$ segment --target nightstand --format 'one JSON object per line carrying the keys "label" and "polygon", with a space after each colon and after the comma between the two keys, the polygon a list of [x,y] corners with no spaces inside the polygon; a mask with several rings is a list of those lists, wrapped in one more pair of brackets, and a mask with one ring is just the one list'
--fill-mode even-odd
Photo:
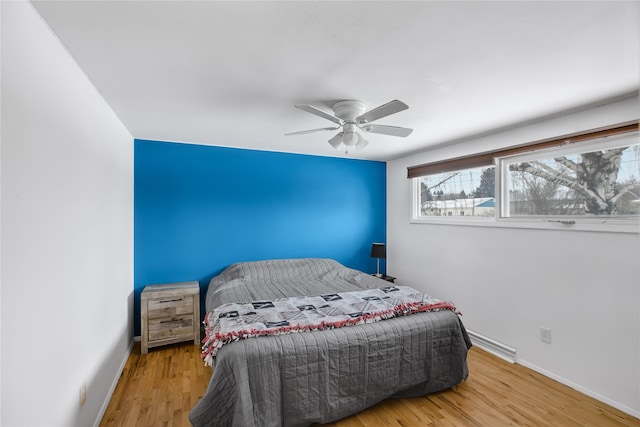
{"label": "nightstand", "polygon": [[395,283],[396,277],[386,275],[386,274],[381,275],[383,276],[376,276],[375,274],[371,274],[374,276],[392,283]]}
{"label": "nightstand", "polygon": [[193,340],[194,344],[200,344],[200,313],[199,282],[192,281],[145,286],[141,294],[141,354],[147,354],[149,348],[174,343]]}

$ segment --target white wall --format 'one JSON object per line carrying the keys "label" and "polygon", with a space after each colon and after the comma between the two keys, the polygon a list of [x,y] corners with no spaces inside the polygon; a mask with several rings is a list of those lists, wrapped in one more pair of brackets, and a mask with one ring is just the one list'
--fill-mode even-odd
{"label": "white wall", "polygon": [[[640,238],[638,234],[524,229],[410,223],[410,181],[407,177],[407,167],[451,157],[529,142],[638,118],[638,98],[634,97],[531,124],[481,138],[472,139],[389,162],[387,167],[388,235],[388,274],[398,277],[400,283],[420,289],[440,298],[453,300],[464,315],[462,319],[468,329],[515,348],[518,353],[519,362],[636,416],[640,416]],[[539,331],[542,326],[552,329],[552,345],[540,342]]]}
{"label": "white wall", "polygon": [[[1,426],[90,426],[95,423],[132,344],[133,240],[133,138],[30,4],[26,2],[1,2],[2,29],[1,234],[2,331]],[[87,387],[87,402],[79,409],[79,389],[84,382]]]}

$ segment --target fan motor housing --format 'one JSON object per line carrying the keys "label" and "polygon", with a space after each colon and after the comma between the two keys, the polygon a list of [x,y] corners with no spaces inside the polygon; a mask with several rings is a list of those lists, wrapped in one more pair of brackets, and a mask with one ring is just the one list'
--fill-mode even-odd
{"label": "fan motor housing", "polygon": [[340,101],[334,104],[332,108],[335,116],[345,121],[351,122],[355,122],[355,118],[363,114],[366,110],[366,106],[364,102],[356,100],[343,100],[345,101]]}

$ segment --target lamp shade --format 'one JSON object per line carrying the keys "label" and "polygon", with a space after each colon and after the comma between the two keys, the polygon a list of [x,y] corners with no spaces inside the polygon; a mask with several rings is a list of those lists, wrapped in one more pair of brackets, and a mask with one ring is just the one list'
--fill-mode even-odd
{"label": "lamp shade", "polygon": [[342,142],[342,137],[344,133],[345,132],[341,132],[339,133],[333,137],[328,141],[333,148],[337,150],[338,150],[340,145]]}
{"label": "lamp shade", "polygon": [[373,243],[371,249],[371,257],[374,258],[386,258],[386,253],[385,244],[383,243]]}
{"label": "lamp shade", "polygon": [[350,147],[356,145],[358,141],[358,133],[355,131],[350,130],[345,132],[344,133],[342,137],[342,141],[345,146]]}

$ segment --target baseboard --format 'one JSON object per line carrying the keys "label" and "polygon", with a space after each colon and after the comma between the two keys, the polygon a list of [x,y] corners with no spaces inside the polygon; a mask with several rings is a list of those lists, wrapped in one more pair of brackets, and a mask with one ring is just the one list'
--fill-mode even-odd
{"label": "baseboard", "polygon": [[513,364],[518,362],[517,357],[517,350],[504,344],[467,329],[467,332],[472,342],[472,344],[508,362]]}
{"label": "baseboard", "polygon": [[555,374],[529,362],[520,360],[517,363],[541,374],[573,389],[583,394],[593,398],[608,405],[636,418],[640,418],[640,411],[614,401],[589,389],[579,385],[565,378]]}
{"label": "baseboard", "polygon": [[110,402],[113,394],[118,383],[127,361],[132,352],[134,345],[135,340],[132,340],[128,348],[117,372],[110,388],[109,389],[104,402],[99,412],[93,427],[99,427],[103,417]]}

